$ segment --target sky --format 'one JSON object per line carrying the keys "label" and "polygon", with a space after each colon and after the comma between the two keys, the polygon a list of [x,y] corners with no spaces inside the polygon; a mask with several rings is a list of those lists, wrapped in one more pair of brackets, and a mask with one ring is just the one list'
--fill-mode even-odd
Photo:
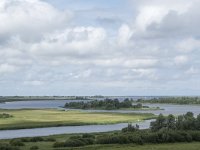
{"label": "sky", "polygon": [[200,87],[200,10],[200,0],[138,0],[0,0],[0,95],[4,96],[35,95],[47,96],[60,95],[123,95],[127,96],[146,95],[199,95]]}

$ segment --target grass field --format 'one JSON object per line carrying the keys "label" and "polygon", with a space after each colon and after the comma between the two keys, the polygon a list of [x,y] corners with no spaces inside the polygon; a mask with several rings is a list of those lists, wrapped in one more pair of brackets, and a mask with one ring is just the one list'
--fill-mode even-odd
{"label": "grass field", "polygon": [[0,129],[13,129],[26,128],[43,127],[71,125],[77,125],[98,124],[109,124],[127,122],[135,122],[140,121],[145,119],[149,119],[155,117],[153,114],[149,114],[125,113],[126,114],[120,113],[96,113],[92,112],[70,111],[65,111],[54,109],[24,109],[20,110],[0,110],[0,114],[5,113],[12,115],[14,117],[4,119],[0,119]]}

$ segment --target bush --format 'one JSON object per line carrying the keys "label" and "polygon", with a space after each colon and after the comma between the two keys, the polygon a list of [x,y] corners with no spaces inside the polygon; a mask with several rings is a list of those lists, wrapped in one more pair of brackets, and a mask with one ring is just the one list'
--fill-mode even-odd
{"label": "bush", "polygon": [[54,147],[56,148],[61,147],[77,147],[81,146],[90,145],[94,144],[94,139],[90,138],[80,138],[76,137],[75,139],[68,139],[67,141],[63,142],[55,142],[53,146]]}
{"label": "bush", "polygon": [[21,138],[19,139],[23,142],[30,142],[30,139],[28,138]]}
{"label": "bush", "polygon": [[146,135],[142,135],[142,139],[146,140],[145,141],[145,142],[152,143],[160,143],[159,137],[157,133],[149,133]]}
{"label": "bush", "polygon": [[83,133],[82,138],[95,138],[95,135],[91,134],[84,134]]}
{"label": "bush", "polygon": [[77,147],[86,145],[83,141],[78,139],[73,139],[75,140],[67,140],[64,145],[64,147]]}
{"label": "bush", "polygon": [[19,150],[19,148],[17,147],[12,146],[8,144],[2,143],[0,143],[0,150]]}
{"label": "bush", "polygon": [[186,142],[192,142],[192,136],[186,132],[182,132],[181,135],[184,136]]}
{"label": "bush", "polygon": [[40,142],[45,140],[41,137],[33,137],[29,139],[29,142]]}
{"label": "bush", "polygon": [[108,136],[102,136],[97,138],[97,143],[100,144],[119,144],[117,143],[122,144],[126,144],[131,143],[131,142],[126,135],[112,135]]}
{"label": "bush", "polygon": [[34,146],[30,147],[30,150],[38,150],[40,148],[37,146]]}
{"label": "bush", "polygon": [[85,143],[85,145],[90,145],[94,144],[94,139],[92,138],[80,138],[82,139],[78,139]]}
{"label": "bush", "polygon": [[200,141],[200,132],[198,131],[191,131],[189,132],[192,137],[193,140],[196,141]]}
{"label": "bush", "polygon": [[25,144],[19,139],[14,139],[9,142],[11,144],[9,145],[16,146],[24,146]]}
{"label": "bush", "polygon": [[77,135],[75,136],[70,136],[69,139],[79,139],[83,137]]}
{"label": "bush", "polygon": [[128,135],[128,140],[129,138],[130,143],[135,143],[136,144],[143,145],[144,143],[144,142],[141,137],[140,135]]}
{"label": "bush", "polygon": [[55,142],[57,140],[55,138],[50,137],[43,139],[48,142]]}
{"label": "bush", "polygon": [[53,145],[54,148],[65,147],[65,142],[55,142]]}
{"label": "bush", "polygon": [[14,117],[12,115],[5,113],[1,114],[0,113],[0,118],[5,118],[3,119],[8,118]]}
{"label": "bush", "polygon": [[0,143],[0,150],[20,150],[16,147],[13,147],[8,144],[4,144]]}

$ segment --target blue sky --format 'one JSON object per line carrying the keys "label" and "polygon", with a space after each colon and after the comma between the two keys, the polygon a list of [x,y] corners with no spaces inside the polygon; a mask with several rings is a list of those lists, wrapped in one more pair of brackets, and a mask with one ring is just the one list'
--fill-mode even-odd
{"label": "blue sky", "polygon": [[0,0],[0,57],[0,95],[105,95],[199,95],[200,87],[200,63],[199,59],[200,51],[200,33],[199,29],[200,23],[199,0],[162,0],[84,0]]}

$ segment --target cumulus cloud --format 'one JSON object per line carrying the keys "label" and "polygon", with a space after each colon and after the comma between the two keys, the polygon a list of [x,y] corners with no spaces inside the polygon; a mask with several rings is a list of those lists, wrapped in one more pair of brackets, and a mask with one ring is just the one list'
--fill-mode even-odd
{"label": "cumulus cloud", "polygon": [[[130,5],[123,6],[127,16],[117,18],[116,11],[120,14],[120,10],[112,11],[111,7],[109,11],[105,6],[99,6],[101,11],[97,13],[95,8],[89,10],[77,7],[76,10],[66,9],[61,9],[52,5],[47,1],[37,0],[0,0],[0,57],[0,81],[2,84],[0,91],[7,91],[6,85],[16,84],[16,91],[19,90],[18,86],[22,86],[22,89],[40,87],[41,92],[53,93],[43,89],[46,87],[51,90],[62,87],[68,91],[72,85],[74,90],[81,88],[84,92],[84,88],[87,84],[93,92],[109,90],[108,88],[115,87],[118,92],[122,91],[131,95],[132,90],[143,94],[142,91],[151,89],[159,91],[159,87],[166,85],[165,89],[173,88],[182,90],[180,85],[189,85],[192,81],[187,78],[194,77],[195,82],[200,82],[198,77],[200,61],[198,60],[200,44],[198,27],[200,26],[199,15],[199,2],[196,0],[179,0],[175,1],[171,0],[162,1],[158,0],[141,1],[129,0],[122,1]],[[104,10],[104,16],[100,15]],[[82,14],[79,12],[88,12]],[[99,90],[93,87],[99,87]],[[64,91],[61,92],[64,96]]]}
{"label": "cumulus cloud", "polygon": [[174,59],[176,65],[183,65],[187,63],[188,61],[188,57],[186,56],[176,56]]}
{"label": "cumulus cloud", "polygon": [[24,40],[38,38],[42,35],[41,34],[56,28],[54,27],[61,27],[65,25],[71,16],[71,13],[67,11],[62,12],[47,3],[43,2],[39,0],[1,0],[0,5],[0,18],[1,22],[0,27],[0,38],[1,40],[5,40],[11,36],[16,35],[22,37]]}
{"label": "cumulus cloud", "polygon": [[193,51],[198,51],[200,48],[200,40],[199,40],[195,38],[190,37],[186,39],[182,39],[184,40],[178,42],[176,47],[178,51],[179,50],[180,52],[187,53],[191,53]]}
{"label": "cumulus cloud", "polygon": [[6,64],[1,64],[0,67],[0,74],[11,73],[16,71],[17,69],[17,67],[13,65],[11,65],[4,63]]}
{"label": "cumulus cloud", "polygon": [[103,49],[102,43],[103,44],[104,44],[106,37],[106,33],[104,29],[103,28],[85,27],[75,27],[58,32],[50,34],[47,34],[41,42],[32,45],[32,47],[31,51],[39,55],[50,55],[54,56],[58,55],[62,56],[64,55],[69,56],[74,55],[89,55],[92,53],[98,53],[97,48],[98,50],[100,46],[102,51]]}

